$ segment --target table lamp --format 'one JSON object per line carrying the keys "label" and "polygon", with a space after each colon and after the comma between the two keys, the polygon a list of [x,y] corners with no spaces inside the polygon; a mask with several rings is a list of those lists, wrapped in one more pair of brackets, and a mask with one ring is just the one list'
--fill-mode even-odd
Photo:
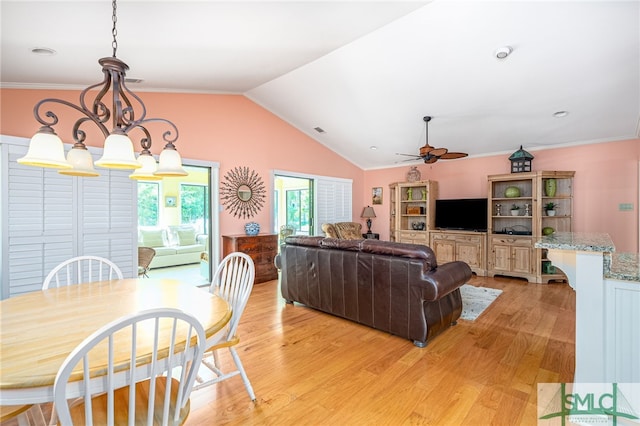
{"label": "table lamp", "polygon": [[368,206],[363,209],[363,211],[360,217],[368,219],[366,221],[366,222],[368,229],[367,234],[371,234],[371,228],[372,222],[371,218],[375,218],[377,216],[376,215],[373,208],[369,206]]}

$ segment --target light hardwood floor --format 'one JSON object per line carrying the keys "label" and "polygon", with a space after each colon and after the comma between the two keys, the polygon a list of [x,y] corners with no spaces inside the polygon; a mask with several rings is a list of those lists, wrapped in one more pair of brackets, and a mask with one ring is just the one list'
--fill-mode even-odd
{"label": "light hardwood floor", "polygon": [[[574,367],[575,294],[566,283],[530,284],[521,279],[473,277],[470,284],[502,289],[500,297],[474,322],[461,320],[422,349],[417,348],[409,341],[298,305],[285,305],[279,294],[277,280],[256,285],[240,325],[239,333],[241,340],[238,350],[257,396],[256,404],[250,401],[239,376],[192,393],[190,415],[186,425],[238,424],[368,425],[421,424],[440,425],[536,425],[536,386],[538,382],[572,382]],[[226,352],[222,362],[231,363],[230,356]]]}
{"label": "light hardwood floor", "polygon": [[[575,293],[567,284],[529,284],[522,279],[475,277],[469,282],[474,285],[503,289],[502,295],[474,322],[461,320],[422,349],[416,347],[409,341],[298,305],[286,305],[280,296],[277,280],[256,285],[239,327],[240,342],[238,350],[257,397],[255,404],[250,401],[239,376],[192,393],[190,414],[186,425],[387,425],[413,424],[430,425],[537,425],[536,386],[538,382],[572,382],[574,369]],[[220,356],[224,366],[232,363],[227,350]]]}

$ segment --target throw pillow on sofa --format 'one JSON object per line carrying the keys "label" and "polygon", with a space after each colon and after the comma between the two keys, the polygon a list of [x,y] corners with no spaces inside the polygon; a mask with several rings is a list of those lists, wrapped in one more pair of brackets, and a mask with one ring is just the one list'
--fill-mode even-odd
{"label": "throw pillow on sofa", "polygon": [[197,244],[196,239],[196,234],[194,229],[178,229],[177,232],[179,244],[181,246],[193,245]]}
{"label": "throw pillow on sofa", "polygon": [[148,247],[162,247],[165,245],[163,235],[164,231],[161,229],[150,229],[146,230],[142,229],[140,231],[141,238],[140,245]]}

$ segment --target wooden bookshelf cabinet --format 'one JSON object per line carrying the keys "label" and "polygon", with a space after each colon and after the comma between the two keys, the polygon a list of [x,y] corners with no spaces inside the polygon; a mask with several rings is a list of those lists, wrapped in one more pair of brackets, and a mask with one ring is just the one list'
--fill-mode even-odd
{"label": "wooden bookshelf cabinet", "polygon": [[437,182],[428,181],[392,183],[390,187],[390,240],[399,242],[429,245],[429,231],[434,229],[435,217],[435,200],[437,196]]}
{"label": "wooden bookshelf cabinet", "polygon": [[[529,282],[542,283],[566,279],[563,273],[543,274],[544,252],[540,249],[536,249],[533,245],[542,235],[543,229],[548,227],[557,232],[568,232],[572,231],[573,213],[573,179],[575,171],[538,171],[488,176],[488,235],[487,272],[489,276],[504,275],[526,278]],[[543,206],[551,201],[558,205],[556,216],[547,216]],[[544,189],[549,179],[554,179],[556,190],[554,194],[547,194]],[[518,188],[518,196],[507,196],[507,188]],[[519,206],[518,215],[512,216],[510,210],[513,205]]]}
{"label": "wooden bookshelf cabinet", "polygon": [[487,234],[484,232],[477,232],[450,230],[434,230],[429,232],[430,240],[430,246],[436,254],[438,264],[454,261],[464,261],[470,266],[471,270],[479,276],[486,276],[487,272],[486,267],[486,242]]}

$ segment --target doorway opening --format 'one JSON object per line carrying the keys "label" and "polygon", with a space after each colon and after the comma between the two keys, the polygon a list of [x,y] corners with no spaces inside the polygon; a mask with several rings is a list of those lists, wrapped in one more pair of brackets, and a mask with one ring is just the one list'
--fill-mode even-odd
{"label": "doorway opening", "polygon": [[286,229],[292,230],[292,235],[314,235],[314,227],[313,214],[314,208],[313,179],[308,178],[280,175],[276,174],[274,177],[274,231],[278,233]]}
{"label": "doorway opening", "polygon": [[185,165],[188,176],[164,178],[160,181],[138,181],[138,247],[152,247],[156,251],[146,272],[148,278],[174,278],[193,283],[196,287],[209,285],[213,268],[217,266],[219,248],[211,243],[218,238],[211,238],[217,234],[218,223],[217,216],[212,217],[213,206],[211,190],[217,177],[217,173],[212,175],[213,168],[209,166]]}

